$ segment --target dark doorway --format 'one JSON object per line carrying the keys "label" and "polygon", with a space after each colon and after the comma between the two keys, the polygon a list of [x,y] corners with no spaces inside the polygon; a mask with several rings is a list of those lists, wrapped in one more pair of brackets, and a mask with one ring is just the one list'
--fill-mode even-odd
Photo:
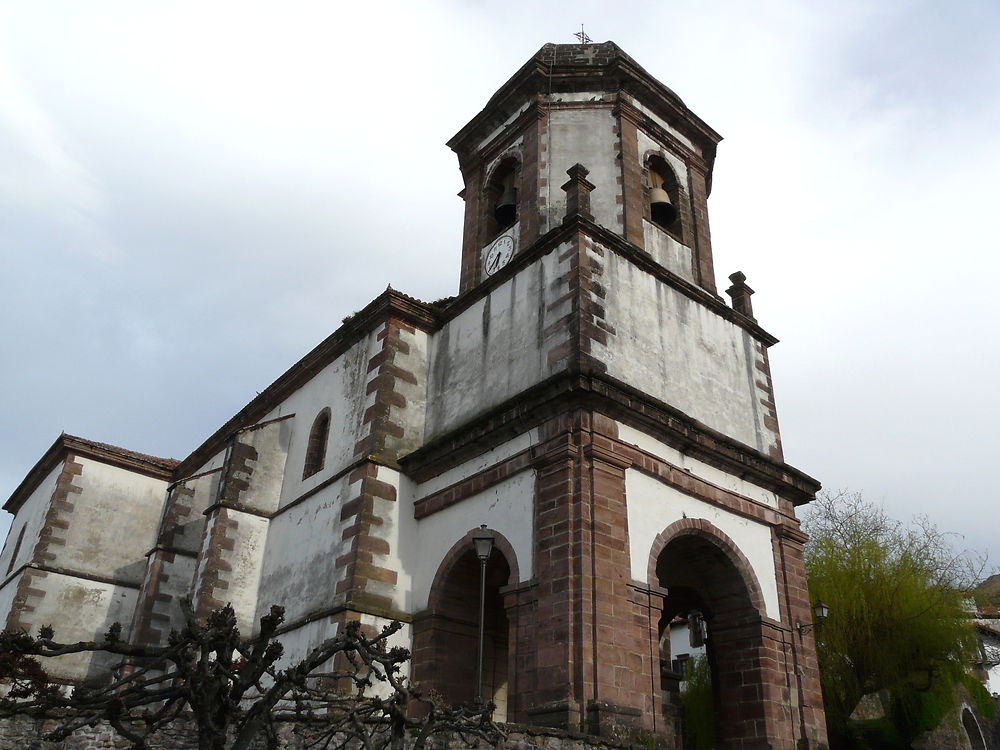
{"label": "dark doorway", "polygon": [[[742,747],[743,741],[756,735],[754,720],[761,708],[752,687],[761,681],[756,653],[760,642],[759,616],[743,574],[727,549],[708,535],[681,534],[667,543],[657,558],[656,569],[657,583],[668,590],[660,622],[662,687],[665,725],[674,727],[685,750]],[[669,651],[669,627],[682,621],[693,655],[704,652],[703,663],[710,674],[701,673],[700,698],[695,701],[693,715],[680,694],[681,680],[690,679]]]}
{"label": "dark doorway", "polygon": [[[430,596],[429,611],[414,624],[414,664],[415,678],[438,691],[445,699],[454,704],[470,703],[474,700],[478,641],[480,573],[480,563],[471,548],[453,561],[448,569],[440,573]],[[483,701],[496,703],[495,719],[506,722],[508,711],[508,623],[500,590],[509,581],[511,569],[503,553],[495,547],[486,566],[486,586],[484,624]]]}

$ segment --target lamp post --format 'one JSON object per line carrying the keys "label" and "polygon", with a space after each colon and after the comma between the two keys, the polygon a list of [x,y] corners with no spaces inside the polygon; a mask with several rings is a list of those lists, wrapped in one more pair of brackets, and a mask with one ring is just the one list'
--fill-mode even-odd
{"label": "lamp post", "polygon": [[479,624],[477,660],[475,701],[476,705],[482,705],[482,692],[484,635],[485,589],[486,565],[494,545],[494,536],[487,531],[487,526],[483,523],[473,537],[475,552],[480,564]]}

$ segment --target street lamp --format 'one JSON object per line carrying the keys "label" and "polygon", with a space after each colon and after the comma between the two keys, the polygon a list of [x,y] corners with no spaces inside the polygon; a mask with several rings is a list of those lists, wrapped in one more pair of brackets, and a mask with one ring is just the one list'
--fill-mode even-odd
{"label": "street lamp", "polygon": [[484,626],[486,565],[494,545],[494,536],[488,531],[486,525],[482,524],[473,537],[475,552],[480,564],[479,624],[476,681],[475,704],[482,705],[483,653],[484,649]]}
{"label": "street lamp", "polygon": [[809,629],[822,624],[829,616],[830,608],[825,603],[818,599],[812,608],[814,619],[814,624],[804,625],[799,621],[796,622],[796,628],[800,635]]}

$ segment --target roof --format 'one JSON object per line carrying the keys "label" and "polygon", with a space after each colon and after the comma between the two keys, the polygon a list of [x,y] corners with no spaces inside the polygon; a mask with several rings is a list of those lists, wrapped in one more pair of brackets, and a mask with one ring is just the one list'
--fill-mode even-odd
{"label": "roof", "polygon": [[678,95],[650,74],[613,42],[581,44],[545,44],[495,92],[481,111],[447,142],[450,148],[461,154],[520,107],[526,98],[543,93],[551,94],[569,91],[592,90],[596,84],[609,92],[625,90],[636,96],[693,140],[701,143],[709,169],[714,161],[715,147],[722,137],[689,109]]}
{"label": "roof", "polygon": [[168,480],[180,462],[175,459],[158,457],[109,444],[90,440],[77,436],[62,433],[28,473],[5,503],[3,509],[14,514],[55,467],[69,454],[83,455],[98,461],[130,471],[152,477]]}

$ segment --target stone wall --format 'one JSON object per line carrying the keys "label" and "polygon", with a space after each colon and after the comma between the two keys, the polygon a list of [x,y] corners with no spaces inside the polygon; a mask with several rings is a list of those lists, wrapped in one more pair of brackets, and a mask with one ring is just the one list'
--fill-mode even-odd
{"label": "stone wall", "polygon": [[[54,727],[56,723],[20,718],[0,720],[0,747],[4,750],[15,748],[19,750],[104,750],[108,748],[125,750],[131,746],[106,725],[82,729],[63,742],[49,742],[39,739]],[[507,726],[507,736],[497,750],[648,750],[653,743],[632,744],[571,732],[512,724]],[[177,722],[148,741],[149,750],[194,750],[197,746],[196,734],[191,725],[185,722]],[[279,730],[282,750],[304,750],[306,746],[304,739],[296,735],[292,725],[286,724]],[[435,750],[470,748],[469,744],[454,738],[443,738],[434,744]],[[491,747],[482,742],[482,750]]]}

